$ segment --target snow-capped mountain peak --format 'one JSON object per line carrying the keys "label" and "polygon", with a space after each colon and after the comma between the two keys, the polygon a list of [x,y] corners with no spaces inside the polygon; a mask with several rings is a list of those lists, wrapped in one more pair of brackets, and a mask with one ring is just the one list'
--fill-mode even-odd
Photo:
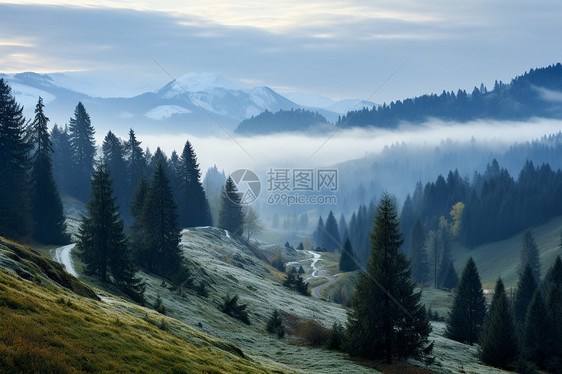
{"label": "snow-capped mountain peak", "polygon": [[179,91],[198,92],[210,90],[218,88],[228,90],[241,90],[242,88],[218,74],[210,73],[189,73],[178,77],[169,89],[170,93]]}

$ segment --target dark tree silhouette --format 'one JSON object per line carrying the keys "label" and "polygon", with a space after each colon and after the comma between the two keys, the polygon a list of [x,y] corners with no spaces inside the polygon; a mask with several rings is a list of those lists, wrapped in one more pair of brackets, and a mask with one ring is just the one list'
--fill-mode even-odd
{"label": "dark tree silhouette", "polygon": [[431,330],[424,306],[420,304],[421,292],[415,293],[407,259],[399,250],[403,242],[402,236],[399,230],[399,222],[394,200],[386,193],[378,203],[371,239],[371,255],[366,272],[361,275],[358,281],[351,309],[348,315],[347,337],[349,354],[384,360],[390,363],[393,357],[401,358],[426,356],[431,352],[433,344],[428,344],[428,336]]}
{"label": "dark tree silhouette", "polygon": [[234,182],[229,175],[225,184],[222,194],[222,206],[219,218],[219,227],[227,231],[234,236],[239,237],[243,234],[244,215],[241,204],[241,198]]}
{"label": "dark tree silhouette", "polygon": [[480,279],[476,266],[472,258],[469,259],[464,269],[457,289],[456,290],[453,305],[448,317],[446,334],[449,338],[463,343],[472,344],[478,341],[484,322],[486,315],[486,306]]}
{"label": "dark tree silhouette", "polygon": [[53,175],[52,168],[52,161],[51,156],[53,151],[48,130],[48,123],[49,119],[45,116],[43,100],[39,97],[35,110],[35,116],[33,121],[30,126],[30,138],[33,150],[31,176],[32,188],[32,208],[34,227],[33,238],[44,243],[57,244],[64,244],[70,242],[70,236],[65,233],[66,225],[62,204]]}
{"label": "dark tree silhouette", "polygon": [[79,102],[74,111],[74,118],[70,118],[69,129],[70,142],[72,147],[73,155],[72,159],[74,172],[73,185],[73,195],[79,199],[84,201],[89,197],[90,179],[93,171],[94,163],[94,157],[96,153],[94,135],[95,131],[91,123],[91,120],[89,115],[81,102]]}
{"label": "dark tree silhouette", "polygon": [[346,238],[344,243],[343,248],[340,259],[339,266],[340,271],[345,272],[349,272],[354,271],[358,269],[357,260],[353,251],[353,249],[349,238]]}
{"label": "dark tree silhouette", "polygon": [[497,367],[504,368],[510,367],[519,354],[518,341],[512,314],[509,305],[502,280],[498,278],[488,316],[486,319],[480,341],[480,349],[479,354],[482,361],[486,364]]}

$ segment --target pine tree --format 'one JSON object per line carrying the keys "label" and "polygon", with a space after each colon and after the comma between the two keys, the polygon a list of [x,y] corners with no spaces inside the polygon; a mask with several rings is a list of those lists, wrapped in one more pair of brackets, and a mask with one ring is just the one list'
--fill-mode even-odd
{"label": "pine tree", "polygon": [[483,330],[480,341],[480,349],[479,354],[481,359],[484,363],[495,367],[506,368],[510,367],[519,354],[517,338],[512,313],[510,309],[502,280],[498,279],[496,285],[492,302],[490,306],[489,313],[484,324]]}
{"label": "pine tree", "polygon": [[542,286],[546,296],[545,301],[546,307],[550,316],[551,325],[550,326],[552,345],[552,357],[550,361],[547,365],[547,369],[556,372],[553,368],[558,368],[562,367],[562,261],[558,255],[554,263],[548,271],[544,279]]}
{"label": "pine tree", "polygon": [[219,218],[219,227],[228,231],[231,235],[239,237],[243,234],[244,215],[240,203],[241,199],[236,186],[229,175],[225,184],[222,194],[222,206]]}
{"label": "pine tree", "polygon": [[521,266],[524,267],[528,264],[530,265],[534,279],[536,284],[540,284],[540,269],[539,254],[538,249],[535,243],[534,237],[531,230],[526,230],[523,234],[522,240],[521,261]]}
{"label": "pine tree", "polygon": [[136,262],[139,264],[143,264],[144,246],[144,230],[147,225],[144,221],[143,210],[148,192],[149,188],[147,181],[143,178],[141,178],[138,183],[131,198],[129,212],[133,220],[131,225],[129,234],[131,245]]}
{"label": "pine tree", "polygon": [[22,238],[28,236],[32,233],[32,218],[28,173],[29,165],[29,155],[30,147],[25,135],[25,119],[22,114],[23,108],[18,104],[11,93],[11,89],[4,79],[0,78],[0,235],[15,238]]}
{"label": "pine tree", "polygon": [[131,128],[129,132],[129,138],[124,147],[126,158],[127,156],[127,174],[129,191],[133,191],[138,185],[141,179],[146,178],[146,162],[142,148],[140,146],[141,142],[137,140],[134,130]]}
{"label": "pine tree", "polygon": [[79,102],[74,111],[74,118],[71,118],[69,124],[69,132],[73,155],[72,159],[74,171],[74,182],[73,195],[81,200],[86,200],[89,194],[90,182],[90,178],[92,174],[94,165],[94,157],[96,152],[94,136],[95,130],[91,124],[91,120],[89,115],[81,102]]}
{"label": "pine tree", "polygon": [[34,225],[34,231],[33,235],[34,239],[44,243],[57,244],[64,244],[70,242],[70,236],[65,233],[66,225],[62,204],[53,175],[52,168],[52,161],[51,156],[53,151],[50,139],[47,125],[49,120],[45,115],[43,110],[44,106],[42,98],[39,97],[35,110],[35,116],[30,128],[30,137],[33,149],[31,177],[32,187],[32,209]]}
{"label": "pine tree", "polygon": [[316,230],[314,233],[314,237],[317,247],[319,247],[323,250],[327,250],[323,246],[325,240],[324,238],[326,234],[325,233],[325,227],[324,222],[322,216],[320,216],[318,220],[318,222]]}
{"label": "pine tree", "polygon": [[164,276],[173,276],[181,269],[182,254],[179,248],[180,236],[180,230],[177,223],[176,205],[174,201],[170,185],[162,164],[159,164],[156,168],[150,188],[146,193],[145,201],[142,212],[142,228],[143,245],[141,257],[141,265],[156,274]]}
{"label": "pine tree", "polygon": [[339,266],[340,271],[345,272],[349,272],[354,271],[358,269],[357,260],[353,251],[351,243],[348,237],[347,239],[346,237],[340,259]]}
{"label": "pine tree", "polygon": [[483,327],[486,314],[486,309],[485,300],[479,275],[475,263],[470,257],[463,271],[460,281],[456,290],[453,305],[448,317],[446,334],[448,338],[464,343],[472,344],[477,342]]}
{"label": "pine tree", "polygon": [[[343,214],[341,214],[340,217],[338,224],[339,230],[339,237],[340,239],[345,241],[345,239],[349,236],[347,224],[345,218]],[[307,214],[305,213],[304,213],[305,215]]]}
{"label": "pine tree", "polygon": [[329,252],[339,252],[342,246],[341,241],[339,234],[339,229],[334,215],[332,211],[330,211],[325,224],[325,232],[324,239],[325,241],[322,246]]}
{"label": "pine tree", "polygon": [[186,141],[178,166],[179,189],[178,193],[179,217],[180,224],[185,227],[206,226],[211,225],[212,221],[209,204],[200,179],[201,174],[195,153],[189,141]]}
{"label": "pine tree", "polygon": [[526,359],[535,363],[541,368],[545,368],[547,360],[552,354],[551,328],[550,317],[543,300],[540,291],[536,290],[530,303],[526,315],[523,342],[523,353]]}
{"label": "pine tree", "polygon": [[91,186],[91,199],[87,206],[87,215],[82,220],[79,230],[77,247],[87,268],[87,272],[98,277],[103,282],[110,282],[110,274],[116,285],[128,294],[133,300],[143,302],[144,287],[140,280],[134,277],[135,270],[132,263],[129,249],[124,231],[124,224],[115,205],[115,197],[113,196],[112,185],[108,172],[104,166],[100,165],[94,170]]}
{"label": "pine tree", "polygon": [[427,255],[425,250],[426,236],[419,217],[415,222],[409,237],[409,256],[412,262],[412,272],[413,280],[417,283],[423,283],[427,281],[429,272]]}
{"label": "pine tree", "polygon": [[437,284],[439,288],[452,289],[456,287],[458,283],[458,276],[452,262],[451,255],[451,237],[449,225],[443,217],[441,217],[437,234],[437,244],[439,247],[440,259],[437,271],[438,271],[437,278]]}
{"label": "pine tree", "polygon": [[399,222],[395,204],[389,195],[385,193],[378,204],[371,239],[371,255],[367,267],[367,272],[362,274],[358,281],[351,309],[348,315],[347,333],[349,353],[375,359],[384,358],[389,364],[393,358],[419,357],[430,354],[433,344],[428,344],[428,336],[431,330],[424,306],[420,304],[421,292],[415,293],[407,259],[398,251],[403,242],[402,235],[399,230]]}
{"label": "pine tree", "polygon": [[109,131],[105,137],[102,146],[102,160],[106,166],[112,180],[113,180],[114,190],[117,199],[116,201],[121,215],[125,221],[129,221],[129,213],[127,209],[129,193],[126,172],[126,163],[124,157],[124,149],[123,142],[110,131]]}
{"label": "pine tree", "polygon": [[72,159],[72,149],[67,125],[63,128],[58,126],[55,124],[51,132],[51,137],[53,152],[52,156],[53,174],[59,191],[62,195],[71,193],[73,180],[72,179],[73,170]]}
{"label": "pine tree", "polygon": [[515,296],[514,305],[514,318],[517,325],[522,332],[525,323],[526,317],[528,307],[532,300],[537,287],[530,265],[527,263],[520,275]]}

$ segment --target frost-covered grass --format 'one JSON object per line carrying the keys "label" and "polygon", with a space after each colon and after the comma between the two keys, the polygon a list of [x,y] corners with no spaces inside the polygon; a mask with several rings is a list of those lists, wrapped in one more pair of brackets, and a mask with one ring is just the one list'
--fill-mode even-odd
{"label": "frost-covered grass", "polygon": [[178,320],[161,315],[152,310],[138,306],[105,292],[97,290],[99,297],[87,286],[64,271],[60,265],[45,258],[31,248],[0,238],[0,373],[31,372],[60,373],[95,372],[120,373],[190,373],[194,372],[223,373],[279,373],[287,371],[273,365],[249,358],[233,344],[197,331]]}

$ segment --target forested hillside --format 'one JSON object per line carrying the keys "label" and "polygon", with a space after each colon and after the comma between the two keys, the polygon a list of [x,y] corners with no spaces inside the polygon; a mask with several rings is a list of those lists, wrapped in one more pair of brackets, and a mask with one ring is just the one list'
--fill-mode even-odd
{"label": "forested hillside", "polygon": [[403,122],[419,123],[432,118],[437,118],[443,120],[464,122],[481,119],[508,120],[525,120],[533,117],[562,118],[562,107],[559,97],[562,90],[562,65],[558,63],[544,68],[532,69],[522,75],[515,78],[508,84],[496,81],[492,90],[488,90],[483,84],[469,92],[460,89],[456,92],[443,90],[441,94],[434,93],[407,99],[394,101],[389,104],[382,105],[351,112],[339,119],[336,125],[342,127],[368,127],[395,128]]}

